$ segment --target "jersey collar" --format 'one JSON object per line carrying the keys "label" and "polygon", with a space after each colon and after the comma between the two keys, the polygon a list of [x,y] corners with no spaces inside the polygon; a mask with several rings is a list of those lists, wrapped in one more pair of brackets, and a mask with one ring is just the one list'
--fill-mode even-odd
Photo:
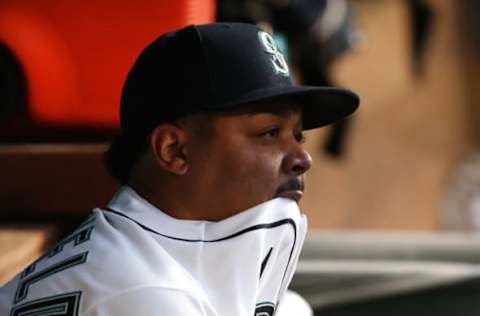
{"label": "jersey collar", "polygon": [[296,227],[301,221],[305,221],[305,216],[300,214],[297,204],[292,200],[284,198],[277,198],[263,203],[246,210],[220,221],[216,222],[201,220],[189,220],[177,219],[166,214],[154,206],[136,192],[130,186],[122,186],[109,203],[108,208],[136,222],[143,227],[158,234],[177,239],[196,241],[209,241],[222,239],[250,228],[259,225],[272,225],[280,221],[291,220]]}

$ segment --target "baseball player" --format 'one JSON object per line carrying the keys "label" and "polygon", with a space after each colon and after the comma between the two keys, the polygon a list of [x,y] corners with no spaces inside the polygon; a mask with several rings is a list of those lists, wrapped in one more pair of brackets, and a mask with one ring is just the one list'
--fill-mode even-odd
{"label": "baseball player", "polygon": [[107,207],[99,208],[72,233],[0,289],[0,315],[74,315],[89,316],[156,315],[205,316],[235,315],[242,316],[267,316],[283,310],[300,315],[310,312],[299,299],[285,293],[292,278],[306,232],[306,218],[300,212],[297,204],[303,194],[303,175],[310,168],[311,158],[302,147],[303,131],[326,125],[349,115],[357,108],[358,98],[354,93],[338,88],[293,86],[284,57],[269,34],[252,25],[232,23],[190,26],[161,36],[145,48],[130,71],[122,92],[121,107],[121,133],[107,154],[107,168],[123,184]]}

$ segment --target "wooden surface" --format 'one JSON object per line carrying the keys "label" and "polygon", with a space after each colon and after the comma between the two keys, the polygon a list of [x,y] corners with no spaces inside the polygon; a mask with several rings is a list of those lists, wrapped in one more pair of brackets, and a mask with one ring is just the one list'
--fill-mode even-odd
{"label": "wooden surface", "polygon": [[56,239],[56,228],[52,225],[37,226],[33,227],[13,228],[4,227],[0,228],[0,286],[10,279],[43,253],[48,245]]}
{"label": "wooden surface", "polygon": [[115,191],[117,186],[115,182],[106,172],[102,163],[102,156],[107,148],[107,144],[99,143],[91,144],[34,144],[12,145],[0,145],[0,218],[29,218],[41,216],[45,214],[66,216],[74,214],[79,215],[88,214],[94,207],[103,206],[108,202]]}

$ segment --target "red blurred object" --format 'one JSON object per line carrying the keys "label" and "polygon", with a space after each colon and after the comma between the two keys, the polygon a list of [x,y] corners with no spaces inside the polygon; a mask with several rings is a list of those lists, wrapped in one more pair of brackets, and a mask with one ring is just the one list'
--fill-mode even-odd
{"label": "red blurred object", "polygon": [[0,4],[0,44],[4,45],[15,57],[22,70],[26,85],[27,101],[26,115],[33,125],[47,127],[66,127],[70,126],[97,129],[115,129],[118,125],[118,109],[122,85],[129,69],[143,48],[162,33],[190,24],[213,22],[215,14],[215,0],[147,0],[125,1],[112,0],[86,1],[30,0],[3,0]]}

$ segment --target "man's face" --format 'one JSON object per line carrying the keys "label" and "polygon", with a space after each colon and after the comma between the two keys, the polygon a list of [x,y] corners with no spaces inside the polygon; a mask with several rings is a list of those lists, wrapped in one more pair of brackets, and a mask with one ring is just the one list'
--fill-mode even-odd
{"label": "man's face", "polygon": [[188,178],[193,187],[192,202],[204,212],[211,214],[210,220],[220,220],[279,196],[290,198],[298,202],[303,195],[303,175],[311,166],[311,156],[301,147],[304,140],[300,107],[292,106],[266,106],[260,109],[238,111],[212,115],[208,120],[210,132],[190,136],[192,140],[188,148],[189,166]]}

